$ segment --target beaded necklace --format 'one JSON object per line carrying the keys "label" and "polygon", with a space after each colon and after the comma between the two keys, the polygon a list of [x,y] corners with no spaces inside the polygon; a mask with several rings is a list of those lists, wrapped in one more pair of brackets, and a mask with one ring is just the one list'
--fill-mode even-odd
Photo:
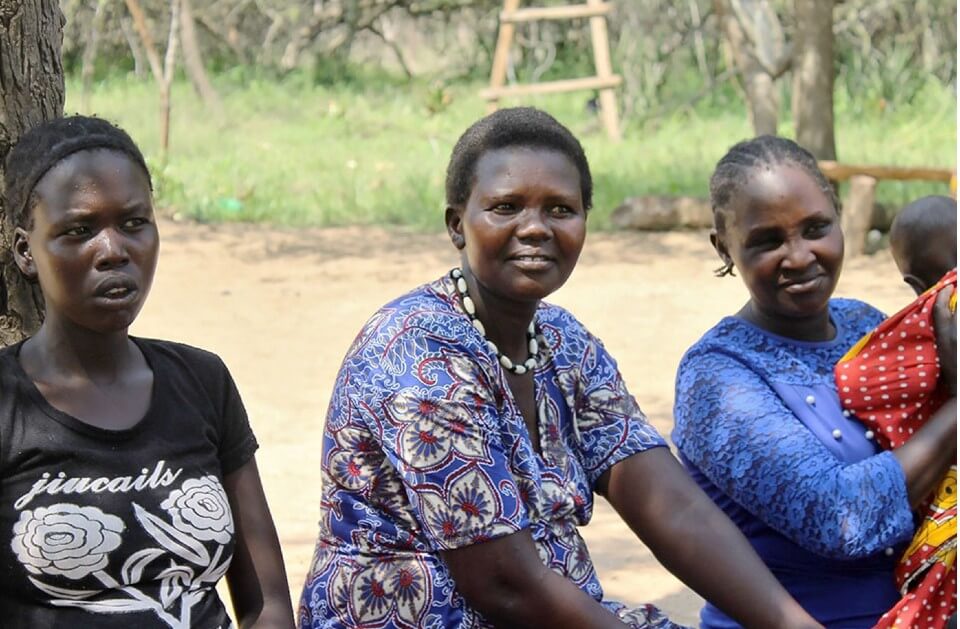
{"label": "beaded necklace", "polygon": [[488,339],[482,322],[477,318],[475,305],[469,294],[465,277],[459,268],[454,268],[449,273],[461,298],[463,309],[470,319],[473,326],[485,339],[489,348],[497,357],[502,367],[513,374],[522,375],[537,368],[539,358],[539,344],[536,338],[535,325],[535,320],[531,321],[527,329],[527,339],[529,354],[528,358],[521,364],[515,364],[508,356],[504,355],[494,343]]}

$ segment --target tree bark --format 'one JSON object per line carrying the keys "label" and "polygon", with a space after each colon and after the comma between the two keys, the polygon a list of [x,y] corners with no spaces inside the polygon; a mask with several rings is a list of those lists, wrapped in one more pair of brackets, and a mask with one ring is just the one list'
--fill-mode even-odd
{"label": "tree bark", "polygon": [[782,30],[773,10],[763,1],[745,3],[738,0],[715,0],[714,5],[720,20],[724,35],[730,47],[735,64],[740,75],[751,125],[756,135],[777,133],[780,104],[780,96],[775,82],[786,66],[783,50],[784,46]]}
{"label": "tree bark", "polygon": [[797,27],[794,48],[793,96],[792,105],[797,142],[820,160],[835,160],[837,156],[834,131],[833,90],[834,75],[833,58],[834,37],[833,32],[833,14],[834,0],[795,0],[795,12]]}
{"label": "tree bark", "polygon": [[32,334],[39,328],[43,316],[42,297],[37,288],[26,281],[14,263],[11,251],[12,220],[5,205],[2,180],[5,159],[10,149],[26,130],[43,122],[63,115],[64,85],[61,55],[64,19],[56,0],[25,0],[21,2],[0,2],[0,220],[0,331],[0,347],[12,344]]}
{"label": "tree bark", "polygon": [[181,0],[180,17],[181,40],[184,64],[188,75],[195,90],[203,101],[205,106],[218,113],[223,109],[219,96],[210,81],[206,72],[196,35],[194,18],[189,0]]}
{"label": "tree bark", "polygon": [[87,38],[82,56],[81,79],[81,108],[83,112],[89,112],[93,77],[95,70],[100,33],[103,29],[106,11],[105,10],[108,0],[98,0],[87,34]]}

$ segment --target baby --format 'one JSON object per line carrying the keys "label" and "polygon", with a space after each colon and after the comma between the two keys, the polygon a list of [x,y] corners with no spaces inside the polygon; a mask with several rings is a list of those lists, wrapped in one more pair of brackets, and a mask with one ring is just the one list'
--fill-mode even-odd
{"label": "baby", "polygon": [[896,217],[890,229],[890,243],[894,260],[904,279],[919,295],[933,286],[947,272],[957,266],[957,204],[955,199],[943,196],[927,196],[913,202],[904,207]]}
{"label": "baby", "polygon": [[[955,199],[941,196],[928,196],[908,204],[897,216],[891,228],[890,241],[894,260],[904,279],[918,294],[917,299],[860,340],[836,365],[834,376],[845,412],[854,415],[868,428],[866,435],[886,450],[901,446],[945,400],[956,395],[956,374],[945,374],[941,379],[933,317],[938,295],[945,288],[954,287],[949,304],[951,311],[956,310],[957,206]],[[919,509],[922,516],[917,532],[894,572],[903,597],[878,623],[875,627],[946,627],[949,616],[956,610],[956,469],[953,465],[943,479],[937,490]]]}

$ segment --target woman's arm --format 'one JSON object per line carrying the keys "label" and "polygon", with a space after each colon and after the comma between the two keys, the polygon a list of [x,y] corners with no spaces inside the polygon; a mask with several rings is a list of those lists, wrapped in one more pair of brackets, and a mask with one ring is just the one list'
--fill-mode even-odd
{"label": "woman's arm", "polygon": [[678,375],[674,439],[683,455],[725,494],[756,517],[807,550],[832,558],[853,559],[868,556],[910,538],[914,529],[904,472],[893,453],[884,452],[851,465],[841,462],[796,417],[766,381],[736,357],[714,352],[685,357]]}
{"label": "woman's arm", "polygon": [[598,488],[629,526],[650,548],[661,563],[685,583],[746,627],[767,628],[794,628],[819,626],[782,587],[769,571],[737,528],[695,484],[666,448],[655,448],[631,456],[616,464],[599,478]]}
{"label": "woman's arm", "polygon": [[940,369],[940,386],[949,392],[952,397],[944,403],[908,441],[894,452],[904,471],[911,506],[916,507],[934,490],[949,467],[956,462],[957,418],[956,392],[957,388],[956,358],[957,354],[957,337],[956,311],[951,312],[948,303],[954,291],[952,286],[939,291],[934,308],[934,320]]}
{"label": "woman's arm", "polygon": [[233,559],[227,574],[227,580],[238,625],[242,628],[278,628],[291,629],[295,626],[280,545],[263,490],[255,459],[251,460],[224,478],[224,485],[230,503],[236,530],[236,542]]}
{"label": "woman's arm", "polygon": [[606,628],[622,629],[626,626],[612,613],[569,580],[551,570],[540,560],[532,538],[526,529],[500,538],[439,553],[448,567],[459,591],[470,605],[498,626],[541,628],[546,627],[578,629]]}

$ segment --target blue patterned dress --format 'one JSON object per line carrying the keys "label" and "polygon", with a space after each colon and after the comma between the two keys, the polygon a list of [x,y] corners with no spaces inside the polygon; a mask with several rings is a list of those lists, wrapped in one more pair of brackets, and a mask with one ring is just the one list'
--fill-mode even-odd
{"label": "blue patterned dress", "polygon": [[[727,317],[707,333],[684,355],[677,375],[674,440],[694,479],[739,527],[783,586],[820,622],[831,629],[869,628],[899,597],[893,582],[893,569],[914,528],[903,471],[892,452],[881,452],[864,425],[843,415],[833,377],[833,365],[865,333],[882,321],[884,315],[864,303],[834,298],[828,307],[837,332],[833,341],[803,342],[774,335],[736,317]],[[739,626],[709,603],[701,613],[702,626],[709,629]]]}
{"label": "blue patterned dress", "polygon": [[[447,276],[387,304],[367,322],[345,357],[334,388],[325,427],[322,460],[323,482],[319,539],[298,610],[301,627],[435,627],[467,628],[491,626],[460,594],[438,553],[529,529],[543,562],[600,602],[604,596],[578,528],[591,520],[595,482],[606,469],[634,453],[665,445],[626,389],[614,362],[598,340],[564,309],[542,303],[535,316],[543,359],[534,376],[542,455],[536,453],[496,356],[461,309],[456,289]],[[654,606],[632,609],[604,600],[604,604],[632,627],[675,627]]]}

